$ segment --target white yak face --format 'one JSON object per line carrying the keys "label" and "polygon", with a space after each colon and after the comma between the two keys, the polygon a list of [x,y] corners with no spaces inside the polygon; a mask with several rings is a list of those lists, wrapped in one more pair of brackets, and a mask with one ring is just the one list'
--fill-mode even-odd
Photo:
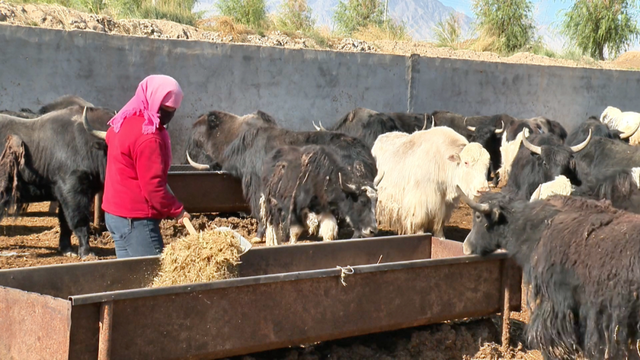
{"label": "white yak face", "polygon": [[448,159],[457,163],[456,174],[456,183],[468,197],[477,197],[483,192],[489,191],[489,187],[486,178],[486,174],[490,164],[490,154],[478,143],[473,142],[466,145],[459,154],[450,156]]}

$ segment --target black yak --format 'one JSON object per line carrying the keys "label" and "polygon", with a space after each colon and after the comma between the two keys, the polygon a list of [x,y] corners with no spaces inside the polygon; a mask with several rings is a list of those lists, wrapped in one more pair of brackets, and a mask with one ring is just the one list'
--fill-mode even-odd
{"label": "black yak", "polygon": [[598,201],[577,197],[555,196],[540,201],[514,200],[501,193],[484,194],[477,203],[467,197],[459,190],[462,198],[473,210],[473,227],[463,244],[464,253],[483,256],[504,248],[524,271],[524,281],[530,288],[528,300],[531,316],[526,330],[528,341],[542,352],[544,358],[575,358],[578,354],[590,359],[637,357],[636,344],[638,340],[640,319],[640,215],[616,209],[607,201]]}

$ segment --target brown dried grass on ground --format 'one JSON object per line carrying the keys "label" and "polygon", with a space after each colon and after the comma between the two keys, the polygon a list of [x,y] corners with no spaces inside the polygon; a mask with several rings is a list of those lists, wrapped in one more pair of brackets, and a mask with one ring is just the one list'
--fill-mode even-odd
{"label": "brown dried grass on ground", "polygon": [[237,266],[240,262],[240,254],[242,250],[238,240],[232,231],[220,230],[208,230],[195,235],[190,235],[174,241],[164,249],[161,258],[161,265],[159,273],[150,286],[157,287],[223,280],[237,277]]}
{"label": "brown dried grass on ground", "polygon": [[255,34],[255,32],[244,25],[235,22],[231,17],[225,16],[215,16],[200,20],[196,23],[199,29],[205,31],[213,31],[220,32],[224,36],[230,35],[236,38],[245,35]]}

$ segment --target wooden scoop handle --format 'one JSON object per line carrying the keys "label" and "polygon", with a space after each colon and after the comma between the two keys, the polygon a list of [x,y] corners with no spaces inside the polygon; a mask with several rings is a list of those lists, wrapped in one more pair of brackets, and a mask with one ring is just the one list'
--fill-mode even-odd
{"label": "wooden scoop handle", "polygon": [[188,231],[191,235],[196,235],[197,233],[191,222],[188,218],[184,218],[183,220],[183,224],[184,224]]}

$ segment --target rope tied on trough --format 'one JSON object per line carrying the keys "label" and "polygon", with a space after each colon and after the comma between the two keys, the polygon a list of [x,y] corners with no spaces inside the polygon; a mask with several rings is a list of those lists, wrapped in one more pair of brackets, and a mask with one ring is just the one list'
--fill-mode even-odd
{"label": "rope tied on trough", "polygon": [[336,266],[341,270],[340,281],[343,286],[347,286],[346,282],[344,280],[346,276],[346,275],[350,275],[354,273],[354,272],[353,268],[349,265],[345,266],[347,267]]}

